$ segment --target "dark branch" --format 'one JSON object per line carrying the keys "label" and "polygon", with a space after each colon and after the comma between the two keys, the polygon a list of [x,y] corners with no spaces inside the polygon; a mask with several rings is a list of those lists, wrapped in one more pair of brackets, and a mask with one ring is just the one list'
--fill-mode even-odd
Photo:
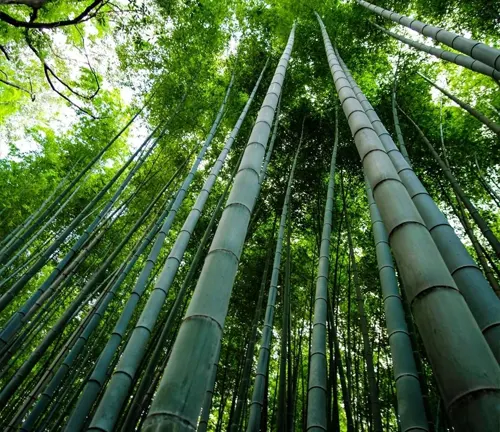
{"label": "dark branch", "polygon": [[[33,101],[35,100],[35,96],[32,91],[26,89],[18,85],[7,80],[8,76],[7,75],[4,71],[0,70],[0,72],[4,75],[6,79],[4,79],[0,78],[0,82],[6,85],[14,88],[26,93],[30,95],[31,100]],[[31,87],[31,83],[30,81],[30,85]]]}
{"label": "dark branch", "polygon": [[15,27],[40,29],[41,28],[46,28],[46,29],[72,25],[89,20],[95,16],[99,10],[104,4],[104,0],[95,0],[77,16],[73,19],[62,20],[53,22],[45,23],[30,22],[20,21],[13,17],[3,12],[0,12],[0,20],[8,23]]}
{"label": "dark branch", "polygon": [[90,100],[94,98],[98,93],[100,90],[100,85],[99,80],[97,74],[92,66],[86,49],[84,36],[81,32],[77,25],[75,28],[78,32],[81,38],[84,55],[85,55],[89,69],[91,73],[96,84],[96,89],[90,96],[84,97],[89,100]]}
{"label": "dark branch", "polygon": [[53,70],[50,67],[43,59],[36,48],[33,45],[30,40],[28,30],[26,30],[25,37],[26,42],[28,46],[31,50],[37,57],[43,65],[44,73],[48,83],[52,90],[65,100],[72,106],[78,110],[88,115],[92,118],[97,119],[92,113],[78,105],[56,88],[51,78],[51,74],[59,82],[74,94],[78,96],[78,93],[73,90],[73,89],[57,76]]}
{"label": "dark branch", "polygon": [[2,51],[2,52],[5,56],[8,61],[12,61],[11,60],[10,56],[5,46],[1,45],[0,46],[0,51]]}

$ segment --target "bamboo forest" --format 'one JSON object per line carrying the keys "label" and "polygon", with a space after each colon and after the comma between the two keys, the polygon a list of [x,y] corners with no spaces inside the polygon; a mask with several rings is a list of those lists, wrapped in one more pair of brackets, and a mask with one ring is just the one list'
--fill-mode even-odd
{"label": "bamboo forest", "polygon": [[483,0],[0,0],[0,431],[187,432],[500,432],[500,1]]}

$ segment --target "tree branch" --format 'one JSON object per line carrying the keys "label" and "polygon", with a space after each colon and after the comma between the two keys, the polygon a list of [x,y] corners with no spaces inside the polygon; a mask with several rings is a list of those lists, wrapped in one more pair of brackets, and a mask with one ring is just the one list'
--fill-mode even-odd
{"label": "tree branch", "polygon": [[91,73],[96,84],[96,90],[89,96],[85,97],[86,99],[91,100],[97,95],[100,90],[100,85],[99,80],[97,74],[92,66],[86,49],[84,36],[78,27],[79,26],[75,26],[75,28],[79,34],[81,38],[82,42],[83,51],[86,58],[89,69]]}
{"label": "tree branch", "polygon": [[44,73],[47,81],[52,90],[65,100],[72,106],[78,110],[88,115],[92,118],[97,119],[91,112],[81,107],[60,91],[56,88],[51,78],[51,75],[60,83],[74,94],[78,96],[80,95],[76,92],[67,84],[57,76],[57,75],[43,59],[35,47],[31,43],[29,35],[28,30],[26,30],[25,37],[26,42],[28,46],[31,50],[37,57],[43,65]]}
{"label": "tree branch", "polygon": [[[0,20],[10,24],[15,27],[38,29],[44,28],[48,29],[77,24],[88,20],[94,17],[100,9],[105,4],[105,0],[95,0],[77,16],[73,19],[69,19],[46,23],[31,22],[20,21],[10,15],[0,11]],[[37,8],[33,9],[37,11]]]}
{"label": "tree branch", "polygon": [[[33,101],[35,100],[35,96],[32,91],[26,89],[18,85],[7,80],[8,76],[7,75],[4,71],[0,70],[0,72],[4,75],[6,79],[4,79],[0,78],[0,82],[6,85],[14,88],[26,93],[30,95],[31,100]],[[30,85],[31,87],[31,83],[30,81]]]}
{"label": "tree branch", "polygon": [[0,46],[0,51],[2,51],[2,52],[5,56],[8,61],[12,61],[11,60],[10,56],[5,46],[1,45]]}

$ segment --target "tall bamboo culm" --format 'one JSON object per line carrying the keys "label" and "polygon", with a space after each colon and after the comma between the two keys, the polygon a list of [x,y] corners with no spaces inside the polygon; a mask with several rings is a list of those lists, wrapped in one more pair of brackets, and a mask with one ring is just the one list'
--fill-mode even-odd
{"label": "tall bamboo culm", "polygon": [[[173,347],[170,359],[167,365],[143,428],[144,431],[174,430],[179,431],[192,431],[196,428],[206,390],[221,338],[231,292],[252,211],[256,200],[259,188],[259,175],[271,129],[271,127],[293,45],[295,27],[293,27],[287,46],[283,54],[265,98],[253,129],[231,191],[202,270],[192,298]],[[186,357],[192,361],[186,363]]]}
{"label": "tall bamboo culm", "polygon": [[356,0],[357,3],[371,11],[385,18],[409,28],[442,43],[495,69],[500,71],[500,50],[491,47],[483,43],[463,37],[441,28],[426,24],[413,18],[407,17],[386,9],[377,6],[363,0]]}
{"label": "tall bamboo culm", "polygon": [[[113,332],[107,342],[76,406],[69,420],[65,430],[69,432],[80,429],[105,382],[108,368],[121,341],[136,308],[149,283],[149,278],[153,270],[161,250],[179,209],[182,204],[199,166],[212,142],[223,115],[234,80],[234,73],[233,73],[223,99],[210,130],[189,172],[178,190],[174,201],[167,216],[158,232],[144,265],[137,279],[133,290],[122,312]],[[143,354],[141,350],[146,349],[144,345],[136,348],[137,356],[131,361],[127,358],[132,368],[138,366],[137,361]],[[117,392],[113,399],[117,406],[123,403],[123,395],[127,395],[125,387]],[[119,412],[114,411],[110,404],[107,421],[102,421],[107,424],[115,422]],[[93,418],[100,418],[100,414],[97,410]],[[109,391],[103,394],[109,396]],[[145,327],[141,328],[146,331]]]}
{"label": "tall bamboo culm", "polygon": [[152,291],[135,327],[132,331],[129,341],[118,363],[91,423],[89,430],[112,430],[133,383],[133,379],[146,351],[146,347],[181,262],[192,234],[200,218],[207,200],[247,114],[268,64],[267,60],[249,98],[243,109],[241,114],[202,187],[188,216],[175,241]]}
{"label": "tall bamboo culm", "polygon": [[495,79],[496,80],[500,80],[500,71],[497,70],[489,66],[466,55],[461,55],[433,46],[426,45],[424,44],[394,33],[376,24],[371,22],[372,25],[386,34],[399,41],[418,50],[425,52],[445,61],[450,62],[468,69],[482,74]]}
{"label": "tall bamboo culm", "polygon": [[[264,394],[268,377],[267,374],[271,348],[271,342],[273,325],[276,303],[277,291],[281,262],[284,236],[289,210],[290,199],[297,159],[301,147],[303,136],[303,128],[289,175],[280,220],[269,290],[264,321],[254,384],[247,428],[247,432],[258,432],[261,424],[261,415],[264,404]],[[282,412],[282,416],[287,415]]]}
{"label": "tall bamboo culm", "polygon": [[496,359],[500,363],[500,303],[494,294],[486,278],[468,252],[445,217],[441,212],[410,166],[401,154],[370,103],[356,84],[342,59],[338,57],[340,64],[353,91],[364,110],[399,175],[399,178],[407,189],[414,204],[422,217],[450,272],[486,339]]}
{"label": "tall bamboo culm", "polygon": [[[325,44],[326,51],[334,82],[366,175],[389,236],[390,243],[400,270],[407,298],[419,329],[449,416],[454,420],[455,429],[460,432],[497,432],[500,427],[500,369],[477,324],[448,270],[429,232],[421,218],[384,147],[356,96],[335,54],[325,28],[318,16]],[[453,353],[453,362],[441,355],[442,351]]]}
{"label": "tall bamboo culm", "polygon": [[314,304],[314,316],[310,358],[307,406],[307,431],[327,431],[328,422],[327,403],[327,375],[326,352],[326,325],[328,313],[328,278],[330,263],[330,242],[334,204],[334,196],[335,174],[338,139],[338,110],[336,106],[335,117],[334,145],[331,158],[325,207],[316,282],[316,288]]}
{"label": "tall bamboo culm", "polygon": [[374,238],[378,269],[384,307],[388,337],[393,362],[394,376],[396,384],[398,409],[398,413],[401,424],[401,430],[406,432],[429,431],[418,374],[409,333],[405,319],[405,315],[399,291],[389,244],[389,239],[379,211],[375,202],[368,182],[366,180],[366,188]]}

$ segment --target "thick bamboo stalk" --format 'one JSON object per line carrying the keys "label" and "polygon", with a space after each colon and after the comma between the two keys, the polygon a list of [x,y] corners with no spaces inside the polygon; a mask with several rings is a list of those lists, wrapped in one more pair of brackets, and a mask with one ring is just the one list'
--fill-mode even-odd
{"label": "thick bamboo stalk", "polygon": [[410,39],[392,32],[372,22],[369,22],[374,26],[386,34],[401,42],[418,50],[423,51],[445,61],[455,64],[495,79],[496,80],[500,80],[500,71],[497,70],[489,66],[466,55],[457,54],[449,51],[444,50],[434,46],[429,46],[419,42]]}
{"label": "thick bamboo stalk", "polygon": [[223,203],[233,179],[235,172],[234,172],[218,202],[213,212],[208,225],[198,247],[194,258],[190,265],[189,271],[181,287],[162,330],[156,349],[152,353],[145,369],[144,375],[138,388],[134,395],[134,398],[124,423],[125,427],[136,424],[141,411],[145,408],[145,399],[148,393],[155,390],[150,388],[153,385],[155,369],[160,358],[168,336],[172,330],[174,321],[177,316],[184,301],[185,296],[198,268],[200,262],[205,252],[205,248],[207,244]]}
{"label": "thick bamboo stalk", "polygon": [[373,107],[356,84],[342,60],[339,57],[340,63],[357,99],[360,103],[398,173],[400,179],[408,191],[412,200],[429,231],[454,280],[467,303],[496,358],[500,363],[500,304],[492,291],[488,282],[448,222],[409,165],[397,149],[391,137],[383,125]]}
{"label": "thick bamboo stalk", "polygon": [[[458,290],[430,234],[412,201],[385,149],[350,84],[334,52],[324,26],[318,16],[323,35],[328,60],[336,88],[367,177],[388,234],[390,242],[404,282],[404,287],[423,340],[448,412],[453,419],[456,431],[479,432],[496,432],[500,427],[500,369],[468,307]],[[453,353],[453,362],[442,356],[442,352]]]}
{"label": "thick bamboo stalk", "polygon": [[[150,276],[178,211],[182,204],[196,172],[214,137],[223,115],[234,80],[233,72],[222,103],[216,115],[215,119],[207,136],[189,172],[178,190],[174,201],[156,237],[147,259],[137,279],[133,290],[126,304],[111,336],[103,350],[91,378],[85,387],[82,395],[66,426],[67,431],[79,430],[82,426],[84,421],[100,391],[104,383],[107,370],[116,350],[120,344],[134,311],[147,287]],[[114,412],[109,416],[109,420],[115,422],[119,412]],[[146,323],[141,323],[136,329],[147,330],[151,334],[153,329],[149,330],[141,326]],[[132,349],[130,343],[124,348],[128,353]],[[135,366],[137,367],[142,357],[137,356]],[[117,397],[113,396],[114,401],[121,406],[123,399],[119,403]],[[155,308],[161,308],[161,304],[156,304]],[[140,347],[133,347],[139,353]],[[146,349],[144,344],[141,349]]]}
{"label": "thick bamboo stalk", "polygon": [[278,281],[281,263],[284,234],[285,230],[291,194],[296,163],[301,143],[301,139],[297,148],[289,175],[281,214],[270,283],[265,315],[262,332],[252,398],[250,406],[249,419],[247,427],[248,432],[258,431],[261,423],[261,413],[264,402],[264,392],[266,384],[268,367],[270,355],[273,324],[276,302]]}
{"label": "thick bamboo stalk", "polygon": [[326,410],[327,384],[326,349],[326,325],[328,313],[328,278],[330,262],[330,242],[334,204],[335,171],[338,141],[338,108],[336,107],[334,144],[331,159],[324,213],[317,273],[314,306],[314,316],[309,369],[307,413],[307,431],[326,431],[329,417]]}
{"label": "thick bamboo stalk", "polygon": [[349,249],[349,254],[354,285],[356,293],[356,300],[359,322],[363,344],[363,355],[366,365],[365,371],[367,376],[368,384],[368,397],[370,405],[370,410],[372,422],[372,426],[375,432],[382,432],[382,423],[378,387],[375,375],[373,356],[373,348],[370,339],[368,321],[364,305],[360,283],[358,275],[358,271],[352,238],[351,228],[342,177],[342,195],[345,212],[345,217]]}
{"label": "thick bamboo stalk", "polygon": [[356,2],[373,12],[385,18],[409,28],[425,36],[427,36],[479,61],[499,71],[500,71],[500,50],[489,46],[483,43],[463,37],[441,28],[426,24],[422,22],[382,8],[362,0],[356,0]]}
{"label": "thick bamboo stalk", "polygon": [[375,202],[368,182],[366,182],[366,188],[372,224],[380,282],[382,292],[388,336],[393,362],[394,375],[397,391],[398,413],[401,424],[401,430],[405,432],[412,431],[429,431],[417,369],[413,355],[412,345],[406,323],[404,310],[399,292],[395,271],[390,249],[388,235]]}
{"label": "thick bamboo stalk", "polygon": [[480,112],[446,90],[434,82],[424,75],[419,72],[416,73],[450,99],[456,103],[474,117],[489,128],[493,132],[500,136],[500,124],[496,123],[491,120],[486,116]]}
{"label": "thick bamboo stalk", "polygon": [[112,430],[120,412],[121,407],[127,396],[134,376],[145,352],[144,348],[147,344],[155,323],[167,296],[181,262],[191,236],[202,213],[213,186],[243,122],[249,109],[267,66],[267,61],[235,126],[204,184],[174,244],[140,317],[136,326],[132,331],[129,341],[116,368],[92,420],[89,430]]}
{"label": "thick bamboo stalk", "polygon": [[[286,69],[293,45],[294,27],[286,49],[281,59],[254,126],[232,189],[214,237],[185,317],[182,323],[168,363],[143,428],[144,431],[161,430],[192,430],[196,427],[205,392],[221,336],[233,284],[250,218],[257,196],[259,185],[259,175]],[[190,363],[185,362],[186,357],[191,359]]]}

